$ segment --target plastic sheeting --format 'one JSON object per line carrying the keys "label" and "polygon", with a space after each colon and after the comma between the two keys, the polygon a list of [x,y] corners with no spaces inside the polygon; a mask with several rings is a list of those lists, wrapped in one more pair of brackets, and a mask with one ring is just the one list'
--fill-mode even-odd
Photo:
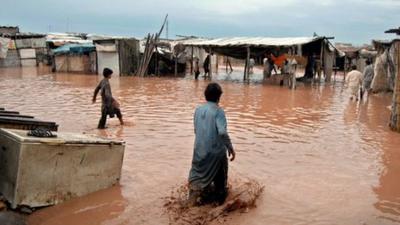
{"label": "plastic sheeting", "polygon": [[11,39],[5,38],[0,37],[0,58],[4,59],[5,58],[7,57],[8,47],[10,40]]}
{"label": "plastic sheeting", "polygon": [[95,72],[95,67],[96,63],[95,58],[95,54],[90,54],[89,56],[87,55],[56,55],[55,58],[55,70],[58,72],[70,72],[87,73],[91,73]]}
{"label": "plastic sheeting", "polygon": [[104,68],[109,68],[113,70],[113,75],[119,76],[120,74],[119,60],[119,56],[118,52],[98,52],[98,73],[101,74],[102,74]]}
{"label": "plastic sheeting", "polygon": [[36,53],[35,49],[19,49],[19,54],[21,59],[36,59]]}
{"label": "plastic sheeting", "polygon": [[116,45],[114,44],[107,44],[109,45],[105,44],[101,45],[102,44],[97,44],[95,45],[96,47],[96,51],[99,52],[116,52],[117,50]]}
{"label": "plastic sheeting", "polygon": [[69,44],[65,45],[53,50],[53,53],[56,55],[64,54],[69,53],[81,54],[90,52],[95,51],[96,51],[96,47],[92,44],[91,43],[87,43],[85,44]]}
{"label": "plastic sheeting", "polygon": [[386,50],[383,54],[376,58],[374,69],[374,77],[371,84],[371,89],[375,92],[379,92],[386,91],[390,88],[389,87],[387,80],[388,75],[387,74],[386,66],[387,62],[387,52]]}
{"label": "plastic sheeting", "polygon": [[302,45],[313,42],[319,40],[324,39],[324,37],[301,37],[281,38],[259,37],[235,37],[233,38],[227,38],[205,39],[193,39],[178,41],[177,44],[182,44],[188,46],[216,46],[220,47],[229,46],[252,46],[258,47],[281,46],[291,46]]}
{"label": "plastic sheeting", "polygon": [[42,38],[31,38],[17,39],[15,40],[17,48],[46,48],[46,41],[44,37]]}

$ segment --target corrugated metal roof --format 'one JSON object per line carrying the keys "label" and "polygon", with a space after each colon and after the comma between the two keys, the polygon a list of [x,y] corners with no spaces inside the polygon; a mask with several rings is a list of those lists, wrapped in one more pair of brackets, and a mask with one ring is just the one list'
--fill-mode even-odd
{"label": "corrugated metal roof", "polygon": [[217,47],[232,46],[253,46],[257,47],[280,46],[289,46],[302,45],[313,42],[319,40],[324,39],[324,37],[289,37],[283,38],[261,37],[233,37],[231,38],[227,38],[205,39],[192,39],[177,41],[177,44],[181,44],[189,46],[213,46]]}

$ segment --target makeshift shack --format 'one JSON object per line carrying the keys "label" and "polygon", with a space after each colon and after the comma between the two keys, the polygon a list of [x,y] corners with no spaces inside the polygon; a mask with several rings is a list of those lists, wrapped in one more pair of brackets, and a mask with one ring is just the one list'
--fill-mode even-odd
{"label": "makeshift shack", "polygon": [[48,33],[46,37],[46,43],[47,49],[49,53],[47,63],[47,65],[55,65],[54,58],[52,54],[53,50],[54,50],[62,46],[69,44],[93,44],[92,40],[87,40],[86,34],[82,33]]}
{"label": "makeshift shack", "polygon": [[380,92],[393,91],[394,89],[396,72],[396,62],[394,58],[395,52],[395,48],[394,41],[387,41],[373,40],[373,44],[378,53],[375,61],[374,68],[374,77],[371,84],[371,88],[373,92]]}
{"label": "makeshift shack", "polygon": [[18,33],[20,32],[18,26],[0,26],[0,35],[6,35],[13,36]]}
{"label": "makeshift shack", "polygon": [[351,70],[351,65],[356,65],[359,71],[363,71],[366,65],[366,60],[371,60],[369,61],[374,62],[377,55],[377,51],[375,50],[373,46],[366,45],[357,47],[352,45],[353,44],[345,43],[337,43],[336,42],[335,47],[337,50],[343,54],[338,54],[337,58],[336,59],[336,63],[337,69],[346,72]]}
{"label": "makeshift shack", "polygon": [[97,66],[96,49],[93,44],[67,44],[52,51],[54,59],[53,62],[53,71],[58,72],[62,72],[85,73],[97,73]]}
{"label": "makeshift shack", "polygon": [[45,37],[45,34],[27,33],[10,33],[2,33],[0,39],[0,67],[7,67],[30,66],[36,66],[40,63],[43,62],[47,53]]}
{"label": "makeshift shack", "polygon": [[113,75],[133,75],[136,71],[138,67],[139,63],[139,40],[132,38],[111,38],[109,39],[98,39],[92,40],[96,47],[97,55],[98,73],[101,74],[104,68],[108,67],[114,71]]}
{"label": "makeshift shack", "polygon": [[[392,129],[400,132],[400,73],[400,39],[397,39],[392,42],[391,47],[391,56],[395,65],[394,71],[395,73],[395,79],[393,100],[392,107],[391,117],[390,122],[390,126]],[[396,31],[399,32],[400,28]]]}
{"label": "makeshift shack", "polygon": [[[321,61],[321,68],[326,79],[326,81],[330,81],[333,69],[335,49],[326,37],[317,37],[305,37],[283,38],[255,37],[240,37],[228,38],[206,39],[196,38],[177,41],[176,46],[182,45],[188,48],[193,48],[197,47],[205,49],[209,53],[214,53],[244,60],[248,66],[250,58],[259,58],[272,53],[278,56],[285,54],[292,56],[312,56]],[[248,67],[245,67],[244,74],[244,80],[248,79],[249,71]],[[186,49],[185,52],[194,52],[194,50]]]}
{"label": "makeshift shack", "polygon": [[[174,54],[172,47],[173,40],[165,39],[160,38],[154,48],[153,53],[149,62],[149,63],[146,75],[158,75],[156,76],[170,75],[175,73],[175,59],[177,66],[177,74],[185,74],[186,64],[187,61],[183,54],[176,56]],[[148,39],[144,39],[140,41],[140,54],[142,59],[145,50],[145,46]]]}

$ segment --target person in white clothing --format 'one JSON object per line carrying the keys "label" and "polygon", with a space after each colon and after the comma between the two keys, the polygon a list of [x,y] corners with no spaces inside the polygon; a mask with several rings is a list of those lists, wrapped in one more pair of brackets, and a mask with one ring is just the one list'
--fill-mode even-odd
{"label": "person in white clothing", "polygon": [[346,87],[349,89],[350,93],[350,98],[352,101],[353,97],[357,102],[358,98],[358,92],[362,83],[363,78],[362,78],[363,76],[361,72],[357,70],[357,68],[354,64],[352,67],[352,71],[347,74],[345,81]]}

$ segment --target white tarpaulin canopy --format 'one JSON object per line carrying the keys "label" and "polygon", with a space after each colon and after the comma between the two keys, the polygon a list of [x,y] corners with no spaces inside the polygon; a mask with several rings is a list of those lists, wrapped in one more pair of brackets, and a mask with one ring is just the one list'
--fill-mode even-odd
{"label": "white tarpaulin canopy", "polygon": [[193,39],[183,40],[177,41],[177,44],[182,44],[188,46],[213,46],[218,47],[239,46],[265,47],[278,46],[293,46],[302,45],[313,42],[319,40],[324,39],[324,37],[292,37],[282,38],[260,37],[234,37],[232,38],[227,38],[205,39]]}
{"label": "white tarpaulin canopy", "polygon": [[[206,50],[211,49],[215,53],[224,55],[240,59],[245,59],[247,54],[247,47],[250,48],[251,57],[264,55],[267,50],[278,50],[284,48],[292,48],[297,50],[301,56],[304,45],[310,45],[308,49],[320,50],[321,49],[320,45],[331,45],[327,38],[322,36],[316,36],[312,37],[284,37],[280,38],[276,37],[236,37],[208,39],[204,38],[193,38],[175,41],[173,44],[175,53],[179,53],[185,47],[199,47]],[[328,51],[332,50],[329,46]]]}

